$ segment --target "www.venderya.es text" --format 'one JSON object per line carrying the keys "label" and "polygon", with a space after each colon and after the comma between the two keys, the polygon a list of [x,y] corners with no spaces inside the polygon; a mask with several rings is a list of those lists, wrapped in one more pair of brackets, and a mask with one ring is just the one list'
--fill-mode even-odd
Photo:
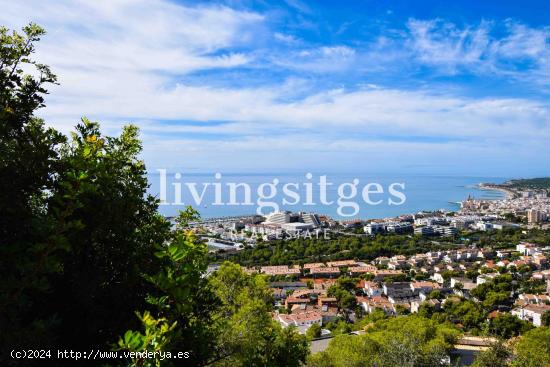
{"label": "www.venderya.es text", "polygon": [[13,359],[67,359],[80,360],[85,359],[90,360],[113,359],[156,359],[160,360],[171,359],[186,359],[190,358],[191,354],[190,352],[151,351],[104,351],[92,349],[88,351],[60,350],[40,349],[23,349],[17,350],[13,349],[10,354]]}

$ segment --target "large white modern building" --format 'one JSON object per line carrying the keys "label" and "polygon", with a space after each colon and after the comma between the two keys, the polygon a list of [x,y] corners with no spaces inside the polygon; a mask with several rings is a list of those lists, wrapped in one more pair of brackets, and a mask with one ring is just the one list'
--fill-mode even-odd
{"label": "large white modern building", "polygon": [[322,225],[317,215],[313,213],[300,212],[298,213],[292,213],[288,211],[280,211],[269,214],[266,218],[265,224],[269,224],[278,225],[284,228],[286,227],[289,229],[297,228],[308,229],[318,228]]}
{"label": "large white modern building", "polygon": [[290,223],[290,214],[292,213],[285,211],[281,211],[277,212],[274,212],[268,215],[265,222],[267,224],[276,224],[281,225],[286,223]]}

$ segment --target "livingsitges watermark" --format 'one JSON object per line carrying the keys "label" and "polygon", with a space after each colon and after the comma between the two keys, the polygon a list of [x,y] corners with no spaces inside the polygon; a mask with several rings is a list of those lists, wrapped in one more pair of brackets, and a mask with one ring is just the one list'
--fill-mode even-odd
{"label": "livingsitges watermark", "polygon": [[185,182],[184,176],[180,173],[175,173],[169,189],[167,169],[158,169],[160,190],[159,197],[161,205],[172,205],[176,206],[189,205],[200,207],[209,205],[216,206],[256,206],[256,214],[265,215],[274,211],[279,211],[281,206],[337,206],[337,214],[343,217],[352,217],[358,215],[363,204],[376,206],[384,204],[394,206],[402,205],[406,202],[405,187],[405,182],[395,182],[384,185],[376,182],[362,182],[357,178],[338,184],[330,182],[327,175],[320,175],[316,177],[311,173],[306,173],[302,182],[284,182],[277,178],[273,178],[268,181],[252,184],[245,182],[225,182],[221,173],[215,173],[211,182]]}

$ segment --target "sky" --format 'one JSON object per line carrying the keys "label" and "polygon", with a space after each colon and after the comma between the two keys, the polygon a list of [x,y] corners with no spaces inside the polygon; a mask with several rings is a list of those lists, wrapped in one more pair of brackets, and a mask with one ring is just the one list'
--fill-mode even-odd
{"label": "sky", "polygon": [[150,171],[159,168],[182,172],[367,172],[518,177],[550,175],[550,1],[382,1],[378,0],[330,1],[216,1],[196,2],[163,0],[139,1],[124,0],[96,1],[0,0],[0,24],[18,29],[32,20],[49,32],[37,46],[37,60],[50,65],[59,78],[60,85],[52,88],[40,115],[50,125],[68,133],[83,115],[98,122],[109,135],[119,133],[122,126],[132,122],[140,127],[144,148],[142,155]]}

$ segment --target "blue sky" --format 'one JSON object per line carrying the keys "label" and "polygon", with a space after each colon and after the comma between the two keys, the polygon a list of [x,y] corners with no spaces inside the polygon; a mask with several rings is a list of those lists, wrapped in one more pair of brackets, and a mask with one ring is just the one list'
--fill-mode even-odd
{"label": "blue sky", "polygon": [[32,20],[47,28],[48,34],[38,47],[38,57],[58,74],[61,85],[52,89],[45,108],[39,113],[51,124],[67,133],[82,115],[101,122],[107,133],[117,133],[123,124],[131,122],[140,126],[144,143],[143,158],[150,169],[161,168],[186,172],[278,172],[285,171],[410,173],[497,176],[527,176],[550,175],[550,20],[550,3],[546,1],[295,1],[211,1],[198,3],[182,1],[1,1],[0,23],[16,29]]}

